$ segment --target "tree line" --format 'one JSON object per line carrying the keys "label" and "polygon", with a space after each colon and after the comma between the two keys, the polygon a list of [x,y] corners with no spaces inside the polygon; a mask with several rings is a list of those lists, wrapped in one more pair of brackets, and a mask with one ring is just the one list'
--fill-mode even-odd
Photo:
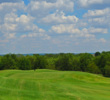
{"label": "tree line", "polygon": [[75,54],[69,53],[49,54],[41,55],[37,54],[29,55],[25,56],[21,54],[7,54],[3,56],[0,56],[0,70],[13,69],[24,70],[28,70],[45,69],[52,69],[66,71],[80,71],[92,73],[99,74],[101,74],[106,77],[110,77],[110,50],[109,52],[105,52],[99,53],[101,52],[97,52],[94,54],[85,53]]}

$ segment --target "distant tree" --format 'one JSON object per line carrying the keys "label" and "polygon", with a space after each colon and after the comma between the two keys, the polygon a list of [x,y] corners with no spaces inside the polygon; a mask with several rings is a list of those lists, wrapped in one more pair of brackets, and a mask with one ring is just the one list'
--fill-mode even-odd
{"label": "distant tree", "polygon": [[91,54],[85,53],[81,55],[80,56],[80,67],[82,71],[86,71],[86,69],[89,63],[92,61],[93,57]]}
{"label": "distant tree", "polygon": [[110,77],[110,62],[107,62],[106,66],[104,67],[104,71],[103,75],[107,77]]}
{"label": "distant tree", "polygon": [[66,70],[66,68],[68,65],[67,66],[68,60],[68,58],[63,55],[65,54],[61,54],[60,56],[55,63],[55,65],[56,69],[61,70]]}
{"label": "distant tree", "polygon": [[74,55],[68,54],[63,54],[59,56],[58,60],[56,60],[55,65],[56,69],[61,70],[73,70],[73,66],[72,57]]}
{"label": "distant tree", "polygon": [[81,71],[79,58],[77,57],[73,57],[72,61],[71,59],[72,66],[72,70],[75,71]]}
{"label": "distant tree", "polygon": [[93,62],[92,62],[88,64],[86,71],[91,73],[100,74],[101,74],[101,72],[97,65]]}
{"label": "distant tree", "polygon": [[42,69],[46,68],[47,64],[47,61],[45,57],[43,56],[37,55],[33,55],[35,56],[34,65],[34,70],[37,69]]}
{"label": "distant tree", "polygon": [[101,53],[100,52],[96,52],[94,57],[92,54],[85,53],[77,54],[78,55],[70,53],[50,54],[43,55],[35,54],[32,56],[28,55],[26,56],[19,54],[7,54],[3,56],[0,56],[0,70],[9,69],[17,69],[26,70],[35,69],[33,70],[39,69],[43,69],[45,68],[52,69],[72,71],[83,71],[98,74],[103,74],[103,76],[110,77],[110,51],[105,52],[105,51]]}
{"label": "distant tree", "polygon": [[16,69],[16,63],[14,59],[8,54],[6,55],[1,58],[0,65],[1,66],[0,69]]}
{"label": "distant tree", "polygon": [[107,77],[110,77],[110,66],[108,65],[107,64],[104,68],[104,74],[103,75]]}
{"label": "distant tree", "polygon": [[17,65],[19,69],[24,70],[30,70],[31,68],[31,64],[30,60],[25,57],[20,57],[18,60]]}
{"label": "distant tree", "polygon": [[102,73],[104,73],[104,68],[106,64],[107,60],[106,59],[106,55],[102,54],[104,55],[97,56],[95,59],[95,62],[97,66],[98,66]]}
{"label": "distant tree", "polygon": [[96,52],[95,55],[95,56],[99,56],[100,54],[100,52]]}
{"label": "distant tree", "polygon": [[55,63],[57,59],[57,58],[53,56],[51,57],[47,57],[46,55],[47,63],[46,69],[55,69]]}
{"label": "distant tree", "polygon": [[35,69],[34,68],[35,57],[33,56],[26,56],[26,58],[30,61],[31,67],[31,69]]}

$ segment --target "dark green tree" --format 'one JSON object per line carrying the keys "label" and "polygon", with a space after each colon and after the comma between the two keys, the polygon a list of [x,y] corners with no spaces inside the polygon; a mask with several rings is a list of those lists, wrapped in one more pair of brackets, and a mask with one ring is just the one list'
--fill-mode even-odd
{"label": "dark green tree", "polygon": [[47,64],[48,64],[46,59],[45,56],[35,55],[33,56],[35,56],[34,65],[34,70],[37,69],[42,69],[46,68]]}
{"label": "dark green tree", "polygon": [[31,64],[30,60],[25,57],[20,57],[18,60],[17,65],[19,69],[24,70],[30,70],[31,68]]}
{"label": "dark green tree", "polygon": [[2,57],[0,63],[0,67],[1,65],[0,69],[16,69],[16,63],[14,59],[9,55],[6,55]]}
{"label": "dark green tree", "polygon": [[100,74],[101,74],[101,72],[98,66],[93,62],[92,62],[88,64],[86,71],[91,73]]}
{"label": "dark green tree", "polygon": [[75,71],[81,71],[79,58],[77,57],[73,57],[72,62],[71,60],[72,64],[72,70]]}
{"label": "dark green tree", "polygon": [[82,71],[86,71],[86,69],[88,65],[93,59],[93,55],[86,53],[85,53],[81,55],[80,58],[80,67]]}
{"label": "dark green tree", "polygon": [[104,73],[104,68],[106,64],[107,61],[106,56],[104,53],[103,55],[97,56],[94,61],[95,61],[96,65],[98,66],[102,73]]}
{"label": "dark green tree", "polygon": [[73,68],[72,55],[70,54],[62,54],[64,55],[60,55],[58,59],[55,63],[55,65],[56,69],[61,70],[72,70]]}
{"label": "dark green tree", "polygon": [[95,56],[99,56],[100,54],[100,52],[96,52],[95,55]]}
{"label": "dark green tree", "polygon": [[105,68],[104,66],[104,71],[103,75],[107,77],[110,77],[110,62],[107,62]]}

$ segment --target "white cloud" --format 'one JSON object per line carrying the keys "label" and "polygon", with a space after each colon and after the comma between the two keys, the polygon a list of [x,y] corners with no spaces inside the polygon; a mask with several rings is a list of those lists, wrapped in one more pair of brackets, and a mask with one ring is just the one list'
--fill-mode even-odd
{"label": "white cloud", "polygon": [[33,33],[34,32],[38,34],[44,33],[46,31],[40,28],[36,25],[33,23],[34,19],[34,18],[28,15],[24,15],[24,14],[18,17],[15,13],[9,13],[11,14],[6,14],[4,18],[4,23],[0,25],[0,33],[2,33],[2,37],[3,36],[8,39],[11,38],[15,38],[17,34],[17,36],[24,35],[21,37],[25,37],[24,33],[25,34],[29,34],[27,33],[31,32]]}
{"label": "white cloud", "polygon": [[0,15],[1,13],[0,18],[1,19],[0,23],[3,23],[4,20],[3,20],[6,14],[14,13],[18,11],[18,10],[22,10],[22,12],[25,8],[24,2],[12,3],[11,2],[9,3],[5,2],[7,3],[1,3],[0,6]]}
{"label": "white cloud", "polygon": [[73,10],[74,4],[75,3],[70,0],[57,0],[56,2],[52,2],[40,1],[31,1],[27,8],[27,12],[31,15],[35,17],[39,17],[37,18],[43,17],[48,14],[49,14],[49,12],[57,10],[62,11],[66,11],[70,12],[68,11],[72,12]]}
{"label": "white cloud", "polygon": [[110,20],[108,18],[110,17],[104,16],[106,17],[96,18],[89,18],[88,21],[91,25],[91,26],[98,27],[102,27],[109,28],[110,26]]}
{"label": "white cloud", "polygon": [[93,27],[87,28],[81,28],[83,29],[75,28],[77,27],[73,24],[59,24],[61,25],[56,25],[51,27],[50,33],[54,32],[52,33],[56,34],[54,33],[59,34],[67,34],[71,36],[69,37],[79,37],[92,38],[96,37],[97,34],[107,34],[108,33],[108,29],[104,28],[97,28]]}
{"label": "white cloud", "polygon": [[16,22],[26,24],[32,23],[30,22],[33,21],[35,19],[33,17],[25,15],[21,15],[20,17],[16,18]]}
{"label": "white cloud", "polygon": [[88,30],[88,29],[85,28],[81,30],[77,28],[76,29],[74,24],[59,24],[61,25],[52,26],[52,27],[50,31],[50,32],[54,32],[60,34],[65,34],[63,33],[70,34],[71,37],[87,37],[85,38],[93,37],[91,38],[95,37],[92,33],[91,35],[89,31]]}
{"label": "white cloud", "polygon": [[62,12],[56,11],[55,13],[47,15],[47,16],[43,18],[39,21],[40,23],[51,24],[60,24],[67,23],[65,24],[70,23],[74,23],[78,22],[79,19],[75,16],[65,16],[64,12]]}
{"label": "white cloud", "polygon": [[97,10],[92,11],[94,10],[88,10],[88,12],[86,14],[85,13],[83,17],[96,17],[105,16],[110,14],[110,8],[105,8],[107,9]]}
{"label": "white cloud", "polygon": [[35,37],[42,38],[44,40],[49,40],[51,37],[45,33],[28,33],[30,34],[21,35],[21,38],[37,38]]}
{"label": "white cloud", "polygon": [[[20,52],[18,51],[30,52],[34,51],[35,52],[46,52],[45,50],[47,50],[47,52],[72,52],[94,51],[100,48],[102,48],[99,50],[103,50],[106,48],[109,48],[110,50],[109,45],[110,44],[107,40],[107,37],[109,40],[110,16],[110,0],[31,0],[29,1],[31,2],[25,5],[23,1],[19,0],[1,0],[0,3],[0,47],[1,47],[0,51],[5,52],[13,51]],[[87,9],[78,9],[77,4],[73,5],[78,1],[79,1],[80,5],[78,6],[85,8]],[[76,11],[74,13],[74,5]],[[85,12],[88,12],[83,15],[81,15]],[[81,17],[76,17],[76,16],[80,16]],[[17,49],[12,49],[12,48],[16,48]],[[98,8],[98,10],[94,9]],[[86,10],[89,9],[89,11]],[[45,30],[50,30],[48,31]],[[99,34],[104,34],[102,35]]]}
{"label": "white cloud", "polygon": [[79,0],[80,5],[84,7],[87,7],[93,4],[102,4],[103,2],[103,0]]}
{"label": "white cloud", "polygon": [[110,19],[109,21],[110,15],[110,8],[105,8],[107,9],[97,10],[90,10],[86,13],[85,13],[83,17],[85,18],[85,19],[91,26],[96,27],[102,27],[109,28],[110,26]]}
{"label": "white cloud", "polygon": [[73,24],[69,25],[70,24],[63,25],[65,24],[59,24],[61,25],[52,26],[52,31],[53,31],[59,34],[64,33],[71,33],[72,32],[73,34],[74,30],[73,27],[74,29],[74,25]]}
{"label": "white cloud", "polygon": [[78,2],[81,7],[88,8],[105,8],[110,6],[110,0],[78,0]]}
{"label": "white cloud", "polygon": [[108,29],[104,28],[96,28],[92,27],[88,29],[88,32],[91,33],[101,33],[105,34],[108,33]]}
{"label": "white cloud", "polygon": [[[19,32],[19,30],[21,31],[21,30],[27,29],[26,27],[29,26],[30,23],[32,26],[33,18],[31,16],[22,15],[19,17],[15,13],[6,14],[3,20],[4,21],[3,24],[1,24],[1,30],[4,34],[5,32],[10,32],[11,31],[12,32],[12,31],[18,31]],[[30,26],[31,27],[31,26]],[[20,28],[20,29],[19,29]]]}

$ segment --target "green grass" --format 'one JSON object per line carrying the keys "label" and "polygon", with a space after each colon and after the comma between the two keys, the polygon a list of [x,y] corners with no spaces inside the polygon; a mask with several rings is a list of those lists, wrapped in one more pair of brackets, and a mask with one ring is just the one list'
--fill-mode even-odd
{"label": "green grass", "polygon": [[110,80],[109,78],[101,77],[103,76],[87,73],[82,72],[66,71],[59,71],[49,70],[43,69],[45,70],[40,70],[32,71],[34,70],[28,71],[12,70],[8,70],[0,71],[0,100],[110,100]]}

